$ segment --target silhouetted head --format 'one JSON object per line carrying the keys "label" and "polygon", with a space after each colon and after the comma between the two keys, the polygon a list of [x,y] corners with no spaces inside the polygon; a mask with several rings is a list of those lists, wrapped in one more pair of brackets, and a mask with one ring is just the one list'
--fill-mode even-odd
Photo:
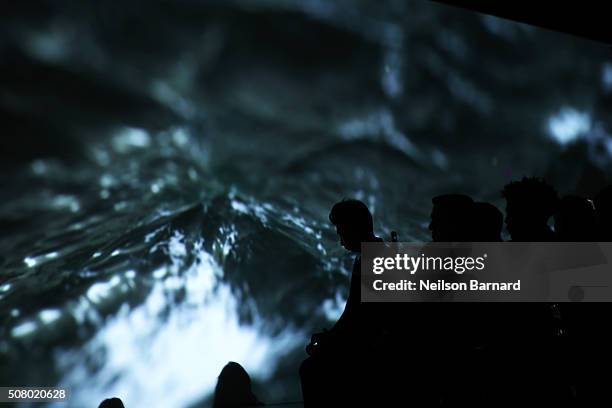
{"label": "silhouetted head", "polygon": [[513,241],[549,241],[553,235],[547,224],[550,217],[556,213],[559,200],[556,190],[542,179],[525,177],[521,180],[509,183],[503,188],[502,195],[506,200],[506,225]]}
{"label": "silhouetted head", "polygon": [[600,230],[598,239],[605,242],[609,242],[612,241],[612,185],[605,187],[595,198],[594,203],[598,228]]}
{"label": "silhouetted head", "polygon": [[447,194],[435,197],[431,200],[433,205],[431,215],[431,221],[429,225],[429,229],[432,234],[432,240],[435,242],[466,242],[470,240],[468,235],[469,223],[473,201],[469,196],[461,194]]}
{"label": "silhouetted head", "polygon": [[98,408],[125,408],[123,403],[122,402],[119,398],[114,397],[114,398],[105,399],[105,400],[101,402]]}
{"label": "silhouetted head", "polygon": [[503,225],[503,215],[500,210],[492,204],[485,202],[477,202],[473,204],[472,209],[471,225],[472,241],[477,242],[498,242],[502,241],[501,236]]}
{"label": "silhouetted head", "polygon": [[222,370],[219,376],[215,391],[213,407],[216,408],[244,407],[249,406],[262,405],[253,393],[251,389],[251,380],[249,375],[241,365],[235,362],[229,362]]}
{"label": "silhouetted head", "polygon": [[593,241],[597,240],[596,235],[595,209],[591,201],[581,197],[575,196],[565,196],[560,200],[559,211],[554,215],[555,225],[555,232],[560,241],[570,242]]}
{"label": "silhouetted head", "polygon": [[358,200],[349,199],[351,200],[344,200],[335,204],[332,208],[329,217],[330,221],[334,225],[344,247],[350,251],[361,252],[361,242],[372,242],[376,240],[373,231],[373,221],[371,213],[365,204]]}

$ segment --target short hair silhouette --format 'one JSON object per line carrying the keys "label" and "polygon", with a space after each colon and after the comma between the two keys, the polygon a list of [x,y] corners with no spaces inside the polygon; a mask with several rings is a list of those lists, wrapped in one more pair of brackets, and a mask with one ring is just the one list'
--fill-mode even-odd
{"label": "short hair silhouette", "polygon": [[462,242],[471,240],[467,237],[469,226],[469,220],[471,213],[473,201],[469,196],[462,194],[445,194],[437,196],[432,199],[432,205],[431,220],[429,227],[432,234],[432,240],[435,242]]}
{"label": "short hair silhouette", "polygon": [[503,227],[503,214],[497,207],[492,204],[485,202],[475,202],[472,207],[471,228],[472,232],[472,241],[477,242],[498,242],[502,241],[501,234]]}
{"label": "short hair silhouette", "polygon": [[530,177],[524,177],[519,181],[514,181],[506,185],[502,191],[502,195],[506,200],[506,225],[513,240],[526,241],[545,241],[552,240],[554,236],[547,224],[549,218],[557,212],[559,201],[557,191],[542,178]]}
{"label": "short hair silhouette", "polygon": [[125,408],[123,402],[118,398],[114,397],[112,398],[106,399],[101,402],[98,408]]}
{"label": "short hair silhouette", "polygon": [[345,199],[335,204],[332,208],[329,215],[330,222],[335,225],[347,225],[345,224],[357,225],[364,230],[368,232],[373,232],[373,217],[365,203],[361,201],[353,199]]}
{"label": "short hair silhouette", "polygon": [[585,198],[577,196],[565,196],[560,200],[559,207],[559,211],[554,215],[555,225],[555,230],[558,240],[568,242],[577,242],[592,241],[596,240],[596,222],[595,209],[593,203]]}
{"label": "short hair silhouette", "polygon": [[332,208],[329,215],[329,219],[332,224],[336,226],[337,231],[341,238],[342,245],[349,250],[354,251],[360,251],[361,242],[369,240],[374,237],[373,230],[373,220],[372,215],[365,203],[361,201],[353,199],[346,199],[335,204]]}
{"label": "short hair silhouette", "polygon": [[265,405],[260,402],[252,391],[251,386],[251,379],[248,373],[239,363],[234,362],[230,362],[224,366],[219,376],[215,390],[213,408],[228,408],[241,407],[258,406]]}

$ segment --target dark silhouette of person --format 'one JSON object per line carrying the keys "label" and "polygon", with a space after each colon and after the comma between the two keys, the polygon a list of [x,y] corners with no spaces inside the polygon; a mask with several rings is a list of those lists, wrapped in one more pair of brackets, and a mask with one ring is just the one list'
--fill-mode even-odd
{"label": "dark silhouette of person", "polygon": [[469,221],[471,217],[473,201],[469,196],[462,194],[446,194],[437,196],[432,199],[432,205],[431,220],[429,227],[434,242],[466,242],[470,241],[469,230],[471,226]]}
{"label": "dark silhouette of person", "polygon": [[358,401],[362,389],[356,385],[360,383],[359,373],[363,374],[365,369],[365,346],[371,339],[374,334],[369,324],[371,320],[366,314],[366,305],[361,304],[361,262],[360,258],[361,244],[365,242],[383,242],[380,238],[374,235],[372,214],[363,202],[351,199],[338,202],[332,208],[328,218],[335,227],[342,246],[347,250],[356,254],[352,272],[348,298],[342,315],[330,330],[314,334],[306,350],[310,357],[303,361],[299,370],[305,407],[324,406],[334,403],[345,405],[350,401]]}
{"label": "dark silhouette of person", "polygon": [[266,404],[261,403],[252,391],[251,386],[251,379],[248,373],[239,363],[233,362],[229,362],[224,367],[219,375],[215,390],[213,408],[232,408],[245,407],[262,406]]}
{"label": "dark silhouette of person", "polygon": [[[607,382],[598,374],[603,367],[608,367],[612,362],[612,354],[609,346],[612,341],[608,322],[612,311],[609,303],[581,302],[563,304],[561,311],[566,323],[573,360],[571,366],[574,372],[573,380],[576,385],[577,406],[598,406],[609,405],[612,399]],[[594,203],[595,230],[589,238],[584,231],[585,239],[571,241],[587,241],[612,242],[612,185],[606,187],[595,196]],[[580,213],[580,218],[572,221],[578,224],[583,219],[592,217],[591,212],[587,218],[583,213],[587,211],[583,209]],[[595,257],[588,255],[590,260]]]}
{"label": "dark silhouette of person", "polygon": [[[597,235],[596,218],[595,209],[593,203],[585,198],[577,196],[565,196],[560,200],[559,211],[554,215],[555,227],[555,232],[558,241],[572,243],[593,241]],[[568,365],[574,370],[580,365],[576,362],[581,359],[581,349],[596,345],[589,334],[592,333],[592,325],[601,323],[592,319],[597,316],[590,304],[568,302],[559,305],[563,326],[564,333],[567,338],[566,343],[568,354]],[[563,269],[579,268],[583,266],[587,266],[591,263],[605,262],[603,254],[596,244],[572,244],[572,246],[579,245],[579,251],[568,251],[568,254],[560,253],[555,258]]]}
{"label": "dark silhouette of person", "polygon": [[106,399],[101,402],[98,408],[125,408],[123,402],[118,398],[114,397],[112,398]]}
{"label": "dark silhouette of person", "polygon": [[[470,316],[465,314],[465,304],[434,302],[407,302],[405,303],[380,303],[392,307],[379,314],[379,319],[390,316],[388,320],[383,322],[383,328],[387,333],[385,354],[389,362],[378,375],[386,379],[377,395],[386,396],[385,402],[376,401],[378,406],[398,406],[411,405],[421,407],[439,406],[442,400],[449,401],[450,383],[462,377],[453,377],[465,353],[465,329],[460,325]],[[473,201],[469,196],[462,194],[444,194],[433,198],[429,228],[434,242],[449,243],[444,247],[463,251],[456,243],[469,242],[470,221]],[[430,255],[448,255],[448,251],[427,243],[421,250]],[[428,271],[428,275],[422,278],[435,279],[433,271]],[[446,275],[439,278],[453,279],[453,276]],[[401,375],[388,375],[401,371]]]}
{"label": "dark silhouette of person", "polygon": [[534,177],[524,177],[519,181],[515,181],[506,185],[502,192],[502,196],[506,201],[506,225],[512,241],[533,242],[555,242],[555,235],[548,225],[548,220],[557,212],[559,201],[557,191],[542,179]]}
{"label": "dark silhouette of person", "polygon": [[[408,305],[414,309],[412,315],[417,315],[422,317],[411,319],[414,333],[410,337],[417,335],[423,343],[418,346],[423,353],[417,361],[422,370],[428,373],[434,385],[423,383],[419,384],[426,392],[435,396],[433,400],[422,394],[419,402],[424,401],[430,405],[437,399],[441,400],[443,406],[462,406],[466,404],[480,406],[485,385],[482,380],[485,370],[484,357],[480,351],[486,329],[491,325],[489,309],[480,303],[458,302],[460,303],[418,303]],[[456,243],[501,241],[501,232],[503,217],[497,208],[487,203],[475,203],[472,198],[464,194],[446,194],[433,197],[430,227],[433,242],[444,243]],[[471,249],[460,244],[456,249],[450,249],[456,257],[463,251]],[[438,278],[453,280],[455,276],[445,273]],[[469,379],[465,375],[465,368],[471,367]]]}
{"label": "dark silhouette of person", "polygon": [[503,215],[500,210],[492,204],[485,202],[475,202],[472,207],[471,226],[472,242],[501,242],[502,240],[501,235],[503,227]]}
{"label": "dark silhouette of person", "polygon": [[612,185],[605,187],[605,188],[595,196],[594,201],[598,231],[598,235],[597,240],[600,242],[612,242]]}
{"label": "dark silhouette of person", "polygon": [[585,242],[594,241],[597,235],[596,222],[596,215],[593,203],[585,198],[577,196],[564,196],[559,203],[559,210],[554,216],[555,233],[558,241],[565,242]]}
{"label": "dark silhouette of person", "polygon": [[[470,378],[463,377],[460,368],[457,375],[448,381],[445,398],[445,405],[452,406],[482,406],[495,405],[496,402],[491,388],[495,385],[495,371],[499,369],[491,361],[491,351],[492,345],[504,329],[504,322],[499,320],[505,306],[501,303],[462,302],[446,306],[454,310],[445,313],[453,318],[447,323],[453,331],[461,334],[454,337],[462,339],[462,344],[455,348],[456,366],[470,366]],[[457,217],[464,217],[469,222],[465,227],[471,241],[479,243],[502,241],[501,235],[503,227],[503,213],[492,204],[485,202],[473,202],[468,215],[457,214]]]}
{"label": "dark silhouette of person", "polygon": [[[534,404],[556,405],[569,399],[569,387],[565,382],[566,372],[563,363],[557,356],[567,354],[558,335],[559,322],[555,315],[559,304],[531,302],[509,303],[500,317],[507,326],[506,334],[497,345],[497,353],[501,356],[505,355],[511,365],[508,371],[512,378],[518,379],[517,391],[512,394],[516,403],[529,401]],[[547,223],[558,210],[560,201],[556,190],[543,179],[536,177],[524,177],[520,180],[511,182],[504,187],[501,194],[506,201],[506,226],[513,242],[554,242],[558,239]],[[541,247],[530,245],[535,254],[541,254],[547,252]],[[506,376],[505,382],[512,380]]]}

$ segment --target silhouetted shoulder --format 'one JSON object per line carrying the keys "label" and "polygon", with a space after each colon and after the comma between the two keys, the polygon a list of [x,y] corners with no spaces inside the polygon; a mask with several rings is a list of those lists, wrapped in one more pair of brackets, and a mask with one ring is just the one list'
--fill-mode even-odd
{"label": "silhouetted shoulder", "polygon": [[600,192],[596,196],[594,200],[594,204],[596,215],[596,219],[598,230],[598,240],[604,242],[612,242],[612,185],[606,187]]}
{"label": "silhouetted shoulder", "polygon": [[595,241],[597,240],[595,207],[591,201],[585,198],[576,196],[565,196],[560,200],[559,211],[554,215],[555,227],[555,231],[559,241],[570,242],[576,242]]}

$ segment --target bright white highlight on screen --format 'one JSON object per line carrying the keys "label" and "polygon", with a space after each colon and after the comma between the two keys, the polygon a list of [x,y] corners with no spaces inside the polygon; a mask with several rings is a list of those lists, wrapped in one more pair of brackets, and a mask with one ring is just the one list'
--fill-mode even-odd
{"label": "bright white highlight on screen", "polygon": [[588,113],[580,112],[572,108],[563,108],[560,112],[550,118],[548,122],[548,129],[554,140],[563,145],[574,141],[584,133],[589,131],[592,125],[590,116]]}

